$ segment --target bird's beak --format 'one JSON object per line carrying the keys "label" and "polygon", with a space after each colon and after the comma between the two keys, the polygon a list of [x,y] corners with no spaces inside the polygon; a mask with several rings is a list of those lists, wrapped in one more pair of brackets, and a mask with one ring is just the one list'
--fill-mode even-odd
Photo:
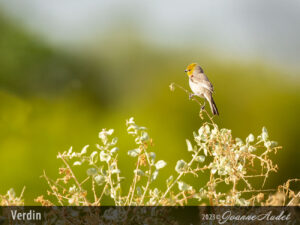
{"label": "bird's beak", "polygon": [[188,70],[186,70],[183,72],[188,72]]}

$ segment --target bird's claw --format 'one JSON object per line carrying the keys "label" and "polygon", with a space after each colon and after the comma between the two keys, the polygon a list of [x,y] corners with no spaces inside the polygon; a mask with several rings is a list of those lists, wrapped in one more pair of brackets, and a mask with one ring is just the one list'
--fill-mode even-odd
{"label": "bird's claw", "polygon": [[191,100],[194,96],[195,95],[190,93],[189,96],[189,100]]}
{"label": "bird's claw", "polygon": [[205,108],[205,101],[204,103],[201,107],[201,110],[204,110]]}

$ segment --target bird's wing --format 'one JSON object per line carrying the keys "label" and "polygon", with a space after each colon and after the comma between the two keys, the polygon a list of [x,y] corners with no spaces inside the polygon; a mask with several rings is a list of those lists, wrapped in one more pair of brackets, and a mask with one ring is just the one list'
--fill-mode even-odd
{"label": "bird's wing", "polygon": [[196,84],[210,91],[211,92],[215,91],[214,90],[213,86],[206,76],[205,74],[200,74],[204,76],[193,76],[192,78],[193,82],[198,83]]}

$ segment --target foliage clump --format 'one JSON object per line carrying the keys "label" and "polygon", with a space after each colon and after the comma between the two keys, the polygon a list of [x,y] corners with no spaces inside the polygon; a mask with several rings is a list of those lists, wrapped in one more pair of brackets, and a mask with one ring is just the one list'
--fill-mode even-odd
{"label": "foliage clump", "polygon": [[[286,184],[275,189],[264,189],[264,184],[271,172],[277,172],[277,167],[270,158],[271,154],[282,148],[274,141],[270,140],[267,129],[263,128],[261,134],[255,137],[252,133],[244,140],[232,136],[231,130],[223,128],[219,129],[215,123],[205,122],[198,131],[193,133],[194,141],[186,140],[187,150],[190,154],[190,161],[179,159],[176,164],[174,171],[166,181],[165,189],[159,189],[153,185],[153,181],[157,179],[160,170],[168,165],[164,160],[156,160],[156,154],[149,150],[152,145],[152,140],[144,127],[137,125],[132,117],[126,123],[128,134],[134,138],[136,148],[127,152],[130,157],[137,158],[129,191],[125,193],[122,183],[121,171],[118,165],[118,155],[117,138],[113,136],[114,130],[103,130],[98,134],[102,144],[96,144],[96,150],[89,152],[89,146],[85,146],[80,152],[74,152],[72,148],[67,151],[58,154],[58,158],[62,160],[65,166],[59,169],[60,178],[52,181],[44,172],[44,176],[48,183],[50,188],[48,195],[55,197],[55,201],[45,200],[42,195],[35,200],[45,205],[88,205],[97,206],[102,205],[103,196],[108,196],[116,206],[122,206],[131,205],[136,206],[171,205],[187,205],[191,204],[220,206],[225,205],[238,205],[242,206],[263,205],[299,205],[299,195],[290,190],[290,183],[298,180],[289,180]],[[80,182],[74,172],[74,168],[82,166],[87,163],[86,177]],[[205,184],[199,187],[186,183],[184,178],[191,175],[202,181],[206,179]],[[261,180],[258,187],[256,179]]]}
{"label": "foliage clump", "polygon": [[23,195],[25,190],[25,187],[24,187],[20,195],[18,196],[13,188],[9,189],[6,194],[2,195],[0,195],[0,206],[20,206],[24,205]]}
{"label": "foliage clump", "polygon": [[[126,184],[131,186],[126,190],[118,161],[119,152],[118,143],[118,138],[114,136],[114,129],[103,129],[99,134],[100,143],[92,147],[87,145],[78,153],[71,148],[67,151],[58,154],[57,158],[62,160],[64,166],[59,169],[60,177],[54,180],[48,177],[44,171],[43,176],[49,185],[48,196],[39,196],[34,200],[45,206],[59,205],[90,206],[99,206],[104,204],[104,199],[110,199],[115,206],[149,206],[202,205],[225,206],[289,206],[300,205],[300,191],[296,192],[291,189],[292,184],[299,181],[299,179],[291,179],[279,187],[271,189],[264,189],[265,182],[272,172],[276,174],[278,167],[269,157],[282,148],[270,138],[267,129],[263,127],[260,135],[249,134],[245,140],[234,138],[230,129],[219,128],[207,111],[201,107],[200,116],[203,120],[205,115],[209,118],[193,135],[193,140],[186,140],[190,160],[178,159],[174,169],[169,169],[170,173],[165,182],[165,188],[159,188],[153,183],[157,178],[161,170],[168,166],[165,161],[156,159],[156,153],[151,151],[152,140],[145,127],[137,125],[132,117],[126,121],[127,133],[134,138],[136,148],[127,152],[128,156],[136,159],[135,168],[130,178],[126,178]],[[16,198],[10,193],[0,196],[0,205],[16,205],[23,204],[22,197]],[[185,181],[189,175],[202,182],[198,186],[190,184]],[[85,178],[79,178],[77,172],[86,168],[86,174]],[[175,86],[180,88],[189,94],[187,90],[173,83],[170,87],[174,91]],[[194,96],[192,99],[202,105]]]}

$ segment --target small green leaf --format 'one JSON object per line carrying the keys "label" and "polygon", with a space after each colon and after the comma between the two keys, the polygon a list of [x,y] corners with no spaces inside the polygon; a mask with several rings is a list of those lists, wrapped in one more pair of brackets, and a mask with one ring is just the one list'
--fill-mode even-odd
{"label": "small green leaf", "polygon": [[145,127],[140,126],[139,125],[138,130],[143,131],[148,129]]}
{"label": "small green leaf", "polygon": [[86,171],[88,176],[92,176],[97,174],[97,169],[95,168],[90,168]]}
{"label": "small green leaf", "polygon": [[246,152],[247,150],[247,146],[243,145],[245,146],[241,146],[240,149],[241,152]]}
{"label": "small green leaf", "polygon": [[195,193],[193,196],[193,198],[197,199],[199,201],[203,200],[202,199],[200,194],[199,193]]}
{"label": "small green leaf", "polygon": [[72,152],[73,147],[71,146],[68,151],[68,155],[70,155]]}
{"label": "small green leaf", "polygon": [[218,171],[218,175],[223,176],[227,174],[226,170],[225,169],[221,169]]}
{"label": "small green leaf", "polygon": [[195,159],[195,161],[200,162],[204,162],[205,160],[205,156],[201,155],[199,157],[198,155]]}
{"label": "small green leaf", "polygon": [[242,139],[238,138],[235,138],[236,143],[238,146],[242,146],[243,144],[243,143]]}
{"label": "small green leaf", "polygon": [[142,170],[138,169],[136,169],[135,168],[134,173],[140,176],[144,176],[145,174]]}
{"label": "small green leaf", "polygon": [[12,188],[11,188],[7,191],[7,195],[11,198],[15,198],[16,194],[14,189]]}
{"label": "small green leaf", "polygon": [[187,163],[183,160],[179,160],[179,162],[178,160],[175,168],[175,170],[179,173],[183,172],[184,168],[185,167]]}
{"label": "small green leaf", "polygon": [[115,145],[118,141],[118,138],[116,137],[114,137],[111,142],[111,145]]}
{"label": "small green leaf", "polygon": [[69,193],[72,194],[76,193],[77,189],[75,185],[71,186],[69,189]]}
{"label": "small green leaf", "polygon": [[118,169],[114,169],[110,172],[113,174],[119,174],[120,172],[120,170]]}
{"label": "small green leaf", "polygon": [[114,129],[109,129],[107,132],[108,135],[112,135],[114,131]]}
{"label": "small green leaf", "polygon": [[76,161],[72,164],[75,166],[80,165],[82,165],[82,162],[78,161]]}
{"label": "small green leaf", "polygon": [[174,179],[172,175],[166,180],[167,186],[170,186],[171,182],[172,184],[173,179]]}
{"label": "small green leaf", "polygon": [[212,168],[211,171],[212,174],[214,174],[218,171],[217,170],[216,168]]}
{"label": "small green leaf", "polygon": [[141,151],[138,147],[137,149],[135,149],[128,151],[128,155],[132,157],[135,157],[139,155]]}
{"label": "small green leaf", "polygon": [[131,124],[135,124],[134,119],[132,116],[131,118],[126,121],[126,124],[127,126]]}
{"label": "small green leaf", "polygon": [[100,160],[103,161],[109,162],[111,158],[111,156],[103,151],[101,151],[100,154]]}
{"label": "small green leaf", "polygon": [[262,135],[261,136],[263,141],[267,141],[269,136],[268,137],[268,132],[266,128],[264,126],[262,129]]}
{"label": "small green leaf", "polygon": [[112,154],[113,154],[119,151],[119,148],[117,147],[115,147],[111,149],[110,152]]}
{"label": "small green leaf", "polygon": [[98,175],[94,177],[95,182],[99,185],[99,186],[104,184],[106,180],[104,176],[100,175]]}
{"label": "small green leaf", "polygon": [[187,147],[188,151],[193,151],[193,147],[191,143],[188,139],[186,139]]}
{"label": "small green leaf", "polygon": [[93,162],[93,159],[98,152],[97,151],[93,151],[90,156],[90,157]]}
{"label": "small green leaf", "polygon": [[255,139],[254,135],[252,133],[250,134],[249,135],[246,139],[246,143],[250,143],[254,141]]}
{"label": "small green leaf", "polygon": [[142,195],[142,191],[140,187],[141,186],[137,186],[136,191],[138,196],[141,196]]}
{"label": "small green leaf", "polygon": [[82,155],[86,153],[87,151],[87,147],[88,149],[89,145],[85,145],[87,146],[84,146],[80,154]]}
{"label": "small green leaf", "polygon": [[253,152],[257,150],[256,149],[254,146],[249,146],[249,152]]}
{"label": "small green leaf", "polygon": [[134,124],[132,124],[128,126],[127,131],[128,133],[133,135],[136,134],[137,134],[138,128],[138,126]]}
{"label": "small green leaf", "polygon": [[156,156],[157,155],[153,152],[149,152],[151,153],[147,153],[149,158],[150,158],[150,164],[153,165],[154,165]]}
{"label": "small green leaf", "polygon": [[159,160],[155,165],[156,169],[158,170],[166,166],[168,164],[163,160]]}
{"label": "small green leaf", "polygon": [[199,128],[198,133],[199,137],[200,135],[201,137],[204,132],[204,127],[203,126]]}
{"label": "small green leaf", "polygon": [[206,135],[207,133],[209,136],[210,132],[210,129],[209,125],[206,124],[204,128],[205,128]]}
{"label": "small green leaf", "polygon": [[275,141],[271,141],[271,146],[269,147],[273,148],[278,146],[278,143]]}
{"label": "small green leaf", "polygon": [[183,191],[192,190],[192,187],[184,182],[180,181],[176,182],[178,183],[178,187],[180,191]]}
{"label": "small green leaf", "polygon": [[143,131],[141,135],[140,141],[141,139],[141,141],[145,141],[149,140],[149,136],[147,132]]}
{"label": "small green leaf", "polygon": [[169,86],[170,90],[173,91],[175,90],[175,86],[174,83],[171,83]]}
{"label": "small green leaf", "polygon": [[150,158],[154,160],[155,160],[156,156],[156,155],[154,152],[150,152],[149,155]]}
{"label": "small green leaf", "polygon": [[104,174],[102,175],[107,176],[107,172],[102,166],[100,170],[101,172],[101,174]]}
{"label": "small green leaf", "polygon": [[264,146],[267,148],[271,147],[272,144],[271,141],[266,141],[265,143],[264,141]]}
{"label": "small green leaf", "polygon": [[152,173],[151,180],[152,181],[156,180],[157,176],[158,176],[159,172],[160,171],[156,170]]}

